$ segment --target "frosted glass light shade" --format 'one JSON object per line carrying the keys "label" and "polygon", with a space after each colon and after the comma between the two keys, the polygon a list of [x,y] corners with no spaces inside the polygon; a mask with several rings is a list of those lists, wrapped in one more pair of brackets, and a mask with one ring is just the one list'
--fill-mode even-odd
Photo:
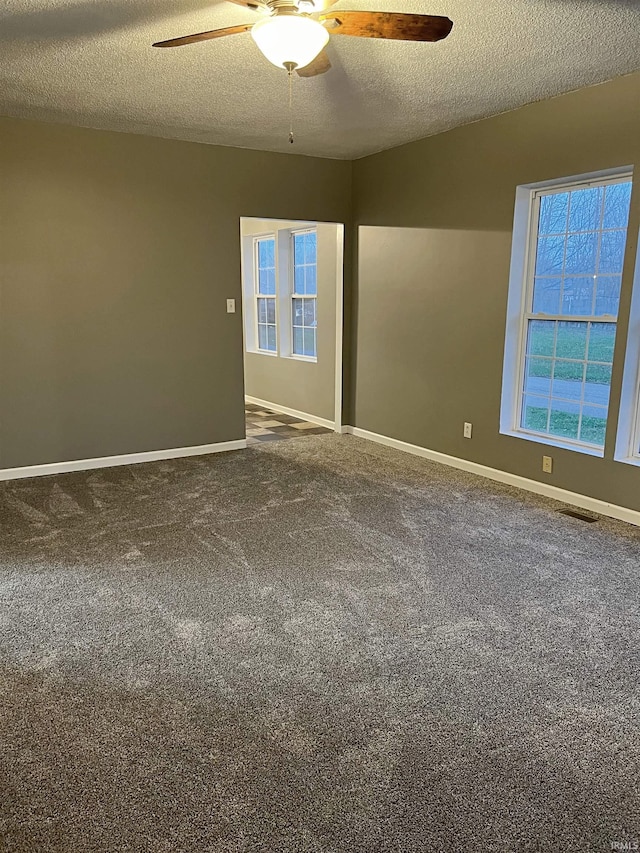
{"label": "frosted glass light shade", "polygon": [[298,68],[302,68],[312,62],[326,45],[329,39],[329,33],[318,21],[296,14],[294,15],[281,15],[259,21],[252,27],[251,34],[256,44],[267,59],[276,66],[286,69],[286,63],[292,63]]}

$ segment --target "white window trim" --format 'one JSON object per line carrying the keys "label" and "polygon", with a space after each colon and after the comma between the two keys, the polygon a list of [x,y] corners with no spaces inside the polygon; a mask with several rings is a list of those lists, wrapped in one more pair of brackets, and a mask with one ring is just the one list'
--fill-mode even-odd
{"label": "white window trim", "polygon": [[[288,253],[289,259],[288,304],[288,316],[289,320],[287,324],[289,330],[290,340],[289,353],[287,357],[298,361],[302,361],[312,363],[317,363],[317,349],[318,343],[317,326],[317,293],[309,295],[295,293],[295,259],[294,240],[295,236],[310,233],[315,233],[317,238],[317,227],[307,227],[299,229],[292,229],[289,233]],[[308,356],[301,354],[297,354],[293,352],[293,300],[297,298],[310,299],[316,300],[316,334],[315,338],[316,344],[316,356]],[[316,276],[318,268],[317,257],[316,257]]]}
{"label": "white window trim", "polygon": [[[253,340],[248,348],[252,353],[274,357],[278,357],[280,348],[278,290],[278,275],[279,265],[277,236],[275,231],[263,234],[255,235],[251,238],[251,260],[252,328]],[[274,240],[274,253],[276,288],[276,293],[272,295],[260,294],[258,290],[259,284],[258,251],[259,242],[270,239]],[[275,304],[276,350],[262,349],[259,345],[258,299],[273,299]]]}
{"label": "white window trim", "polygon": [[614,459],[619,462],[640,466],[640,253],[636,257],[633,286],[624,360],[624,364]]}
{"label": "white window trim", "polygon": [[[629,166],[621,168],[540,183],[518,186],[516,190],[507,312],[500,419],[500,433],[553,447],[567,449],[602,458],[604,454],[604,448],[576,440],[566,439],[525,430],[520,425],[521,406],[524,396],[523,387],[524,364],[528,323],[533,317],[530,310],[533,294],[533,275],[537,242],[538,208],[541,193],[559,192],[632,180],[633,168]],[[617,322],[617,317],[571,317],[567,321],[608,322]],[[556,320],[556,315],[547,315],[549,320]],[[534,315],[539,319],[544,319],[546,315]]]}

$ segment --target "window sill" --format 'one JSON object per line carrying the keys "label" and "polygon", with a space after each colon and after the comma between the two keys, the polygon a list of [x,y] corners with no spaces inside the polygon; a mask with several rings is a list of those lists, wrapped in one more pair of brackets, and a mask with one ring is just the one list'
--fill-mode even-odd
{"label": "window sill", "polygon": [[614,461],[624,464],[630,465],[636,467],[640,467],[640,457],[629,456],[625,457],[621,456],[622,457],[614,457]]}
{"label": "window sill", "polygon": [[[604,449],[594,447],[575,443],[564,442],[551,437],[538,435],[520,430],[500,430],[501,434],[510,436],[555,448],[577,452],[599,458],[604,458]],[[637,463],[640,464],[640,458]]]}
{"label": "window sill", "polygon": [[292,360],[310,363],[317,363],[317,357],[313,357],[298,355],[293,355],[285,356],[284,357]]}
{"label": "window sill", "polygon": [[247,354],[252,354],[271,357],[278,357],[278,353],[276,352],[263,350],[253,349],[246,349]]}

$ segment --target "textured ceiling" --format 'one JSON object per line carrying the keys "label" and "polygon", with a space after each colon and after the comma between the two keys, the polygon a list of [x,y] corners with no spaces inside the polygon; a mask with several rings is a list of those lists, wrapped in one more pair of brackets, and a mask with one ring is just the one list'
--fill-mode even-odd
{"label": "textured ceiling", "polygon": [[169,50],[151,49],[153,41],[256,19],[253,13],[225,0],[3,0],[0,12],[0,114],[235,146],[344,158],[354,158],[445,130],[457,125],[640,69],[640,0],[342,0],[333,8],[446,14],[455,22],[451,36],[438,44],[422,44],[332,36],[328,49],[333,66],[328,74],[311,79],[294,78],[296,146],[288,145],[287,75],[264,60],[248,34]]}

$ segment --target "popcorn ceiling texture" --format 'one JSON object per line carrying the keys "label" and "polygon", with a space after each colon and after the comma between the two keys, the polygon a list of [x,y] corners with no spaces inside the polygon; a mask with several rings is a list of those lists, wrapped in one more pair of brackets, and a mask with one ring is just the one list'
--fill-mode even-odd
{"label": "popcorn ceiling texture", "polygon": [[639,529],[603,519],[591,526],[557,513],[558,504],[348,436],[328,435],[264,444],[239,452],[0,484],[0,849],[5,853],[489,853],[597,853],[640,841]]}
{"label": "popcorn ceiling texture", "polygon": [[334,69],[322,77],[294,81],[296,146],[288,145],[287,75],[270,65],[247,34],[172,50],[151,49],[153,41],[257,19],[253,13],[223,0],[4,0],[0,13],[0,112],[7,115],[226,145],[352,159],[532,102],[640,69],[640,2],[629,0],[342,0],[334,8],[447,14],[455,23],[450,38],[438,44],[417,44],[333,36],[328,49]]}

